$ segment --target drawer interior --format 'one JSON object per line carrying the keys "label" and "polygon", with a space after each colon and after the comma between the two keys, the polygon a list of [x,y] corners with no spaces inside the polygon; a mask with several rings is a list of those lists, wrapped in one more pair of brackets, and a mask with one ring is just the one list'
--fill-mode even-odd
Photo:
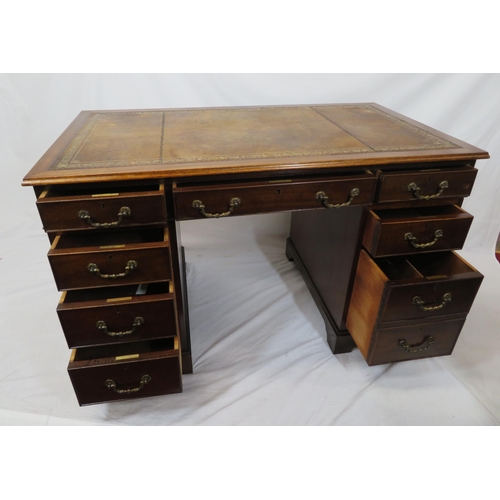
{"label": "drawer interior", "polygon": [[[132,342],[128,343],[79,348],[74,350],[72,355],[71,362],[83,361],[87,361],[104,358],[114,358],[127,357],[129,361],[132,356],[147,353],[178,350],[178,339],[174,337],[172,338],[164,338],[150,341]],[[115,360],[120,362],[120,359]]]}
{"label": "drawer interior", "polygon": [[136,285],[129,285],[105,288],[90,289],[76,290],[72,290],[65,292],[62,300],[65,304],[83,302],[95,300],[100,300],[112,302],[132,297],[149,296],[172,293],[173,291],[173,285],[171,281],[165,282]]}
{"label": "drawer interior", "polygon": [[133,193],[149,193],[147,192],[158,193],[163,191],[163,184],[155,183],[157,184],[137,185],[119,185],[109,186],[105,185],[89,186],[64,186],[52,185],[43,191],[39,198],[45,200],[70,197],[75,198],[81,197],[90,198],[95,197],[118,196]]}
{"label": "drawer interior", "polygon": [[470,265],[460,258],[457,254],[452,252],[448,253],[438,253],[430,255],[415,255],[408,257],[408,260],[425,278],[430,280],[447,276],[459,275],[476,271]]}
{"label": "drawer interior", "polygon": [[124,245],[131,245],[135,244],[160,242],[168,240],[168,234],[166,230],[162,228],[157,229],[139,230],[91,232],[93,233],[86,232],[63,233],[55,244],[55,249],[67,249],[87,247],[100,247]]}
{"label": "drawer interior", "polygon": [[374,259],[376,263],[389,280],[393,281],[413,279],[431,280],[436,279],[441,279],[456,275],[461,275],[477,271],[453,252],[439,252],[441,253],[423,254],[412,255],[407,257],[402,257],[380,258]]}
{"label": "drawer interior", "polygon": [[374,259],[378,266],[390,281],[399,280],[405,280],[418,278],[422,278],[422,274],[405,258],[401,257],[395,257],[391,258],[386,258]]}
{"label": "drawer interior", "polygon": [[440,206],[415,207],[398,209],[374,210],[371,211],[383,222],[393,220],[405,220],[410,219],[414,220],[441,217],[446,218],[452,216],[459,216],[463,214],[468,215],[459,207],[455,205],[444,205]]}

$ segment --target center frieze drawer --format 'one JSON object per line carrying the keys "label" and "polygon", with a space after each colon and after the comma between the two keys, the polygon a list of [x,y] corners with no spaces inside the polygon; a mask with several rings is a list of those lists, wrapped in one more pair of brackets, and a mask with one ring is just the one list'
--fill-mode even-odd
{"label": "center frieze drawer", "polygon": [[167,281],[171,279],[168,231],[165,227],[160,229],[117,231],[83,233],[67,233],[59,235],[55,238],[49,251],[48,256],[58,290],[94,288],[139,283],[149,283]]}
{"label": "center frieze drawer", "polygon": [[373,257],[387,256],[461,249],[465,241],[472,222],[473,217],[458,206],[454,205],[418,207],[403,209],[375,210],[367,210],[366,228],[363,237],[363,245]]}
{"label": "center frieze drawer", "polygon": [[177,335],[174,307],[173,284],[171,281],[146,285],[133,285],[96,289],[75,290],[63,292],[60,302],[57,308],[57,313],[69,347],[73,348],[161,338]]}
{"label": "center frieze drawer", "polygon": [[[482,275],[454,252],[446,252],[399,257],[372,259],[366,251],[362,250],[359,259],[346,324],[357,346],[367,360],[373,355],[373,343],[381,329],[399,326],[464,318],[469,311],[482,281]],[[378,358],[378,363],[391,361],[382,361]],[[401,360],[408,359],[403,355]]]}
{"label": "center frieze drawer", "polygon": [[95,187],[84,187],[78,186],[71,188],[55,186],[51,186],[45,189],[38,198],[36,203],[45,231],[49,232],[64,231],[106,229],[147,225],[165,225],[167,220],[165,196],[163,183],[143,186],[139,185],[117,187],[102,185]]}
{"label": "center frieze drawer", "polygon": [[284,211],[327,208],[339,208],[347,206],[367,205],[372,203],[376,181],[375,177],[370,171],[358,175],[315,178],[309,178],[238,183],[196,184],[181,184],[174,186],[176,220],[184,220],[202,218],[215,218],[232,215],[244,215]]}
{"label": "center frieze drawer", "polygon": [[113,401],[147,397],[182,392],[181,370],[179,352],[178,337],[145,342],[139,342],[119,344],[110,346],[90,347],[73,350],[68,367],[68,372],[80,405],[85,405]]}

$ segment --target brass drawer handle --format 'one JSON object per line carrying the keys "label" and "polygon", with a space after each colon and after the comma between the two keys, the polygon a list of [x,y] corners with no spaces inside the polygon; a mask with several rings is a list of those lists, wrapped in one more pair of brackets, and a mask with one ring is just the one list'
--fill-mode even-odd
{"label": "brass drawer handle", "polygon": [[140,317],[135,317],[131,330],[119,332],[110,332],[105,322],[101,320],[96,322],[96,326],[99,330],[112,337],[121,337],[135,333],[139,327],[145,323],[144,318]]}
{"label": "brass drawer handle", "polygon": [[114,279],[123,277],[127,276],[130,272],[138,267],[138,263],[134,260],[129,260],[126,265],[124,272],[115,274],[107,274],[101,273],[99,267],[94,263],[89,263],[87,268],[90,272],[99,276],[104,279]]}
{"label": "brass drawer handle", "polygon": [[417,238],[413,236],[411,232],[409,232],[404,235],[404,239],[410,243],[413,247],[419,249],[423,249],[428,248],[432,246],[442,237],[443,237],[443,230],[439,229],[434,232],[434,238],[431,242],[425,243],[417,243]]}
{"label": "brass drawer handle", "polygon": [[421,310],[426,311],[433,311],[441,309],[447,304],[452,301],[452,297],[449,291],[442,296],[441,303],[436,305],[425,304],[423,300],[418,296],[414,296],[412,303],[418,306]]}
{"label": "brass drawer handle", "polygon": [[133,388],[129,389],[118,389],[116,382],[112,379],[107,379],[105,382],[105,386],[110,389],[119,394],[130,394],[135,393],[141,390],[145,385],[151,381],[151,376],[147,374],[142,376],[138,387]]}
{"label": "brass drawer handle", "polygon": [[241,199],[236,197],[230,200],[229,208],[227,212],[219,213],[214,214],[205,212],[205,207],[201,200],[194,200],[192,203],[192,207],[198,210],[201,214],[207,218],[217,218],[226,217],[232,214],[235,207],[241,206]]}
{"label": "brass drawer handle", "polygon": [[421,194],[421,188],[417,186],[415,182],[410,183],[408,186],[408,191],[410,191],[420,200],[428,200],[439,197],[443,192],[443,191],[449,187],[447,179],[439,183],[439,188],[440,188],[438,192],[432,195],[425,196]]}
{"label": "brass drawer handle", "polygon": [[125,206],[121,207],[118,213],[118,220],[113,222],[105,223],[101,223],[93,222],[90,215],[88,211],[84,210],[80,210],[78,213],[78,217],[86,222],[93,227],[98,228],[109,228],[117,226],[123,221],[123,218],[131,216],[131,209]]}
{"label": "brass drawer handle", "polygon": [[325,192],[321,191],[316,193],[316,199],[320,201],[325,207],[330,209],[335,208],[340,208],[348,206],[351,204],[355,197],[359,196],[360,192],[359,188],[353,188],[350,192],[350,197],[348,201],[344,203],[340,204],[332,204],[328,203],[328,197]]}
{"label": "brass drawer handle", "polygon": [[399,340],[398,344],[401,348],[410,353],[418,353],[424,351],[433,345],[435,341],[434,337],[430,336],[421,343],[422,344],[416,345],[408,345],[405,339]]}

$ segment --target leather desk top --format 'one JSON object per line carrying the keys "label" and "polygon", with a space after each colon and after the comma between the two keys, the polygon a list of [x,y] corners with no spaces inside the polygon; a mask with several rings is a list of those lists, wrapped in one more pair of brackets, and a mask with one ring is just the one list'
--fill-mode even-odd
{"label": "leather desk top", "polygon": [[24,179],[23,185],[33,185],[160,178],[166,178],[263,173],[271,175],[297,170],[301,172],[386,164],[405,164],[423,162],[473,160],[490,157],[486,152],[373,103],[356,104],[333,104],[302,106],[241,107],[102,111],[82,111],[33,168]]}

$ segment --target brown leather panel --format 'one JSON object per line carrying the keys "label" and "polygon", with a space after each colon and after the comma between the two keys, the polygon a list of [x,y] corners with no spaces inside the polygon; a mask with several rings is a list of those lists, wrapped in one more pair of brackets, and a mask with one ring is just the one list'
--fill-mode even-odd
{"label": "brown leather panel", "polygon": [[317,111],[368,146],[376,151],[394,151],[403,150],[407,151],[457,148],[456,144],[435,135],[430,132],[384,112],[369,105],[339,105],[335,106],[316,108]]}
{"label": "brown leather panel", "polygon": [[61,167],[67,166],[76,167],[94,163],[118,162],[122,164],[137,161],[145,162],[159,161],[161,157],[161,136],[163,113],[155,111],[120,114],[107,114],[97,113],[92,116],[87,125],[77,136],[71,144],[61,162]]}

